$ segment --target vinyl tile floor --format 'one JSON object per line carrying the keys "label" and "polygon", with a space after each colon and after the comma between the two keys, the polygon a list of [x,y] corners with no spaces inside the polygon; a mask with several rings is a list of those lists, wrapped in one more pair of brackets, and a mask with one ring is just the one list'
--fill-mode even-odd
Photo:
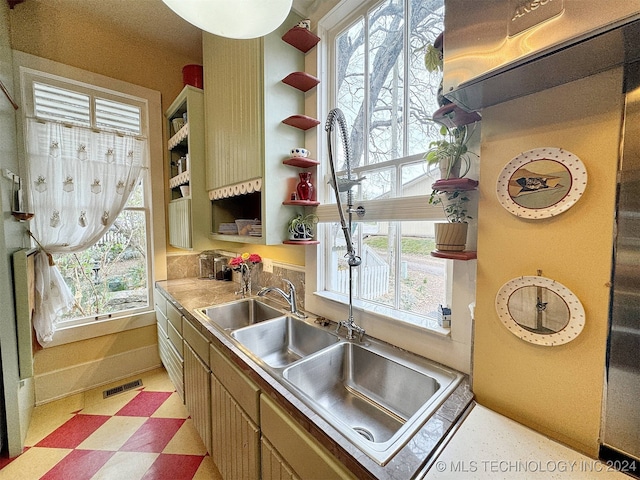
{"label": "vinyl tile floor", "polygon": [[[40,406],[35,408],[22,455],[10,460],[0,458],[0,480],[43,480],[153,480],[164,479],[177,480],[222,479],[190,419],[185,407],[163,368]],[[142,379],[142,386],[103,399],[103,390],[138,379]]]}

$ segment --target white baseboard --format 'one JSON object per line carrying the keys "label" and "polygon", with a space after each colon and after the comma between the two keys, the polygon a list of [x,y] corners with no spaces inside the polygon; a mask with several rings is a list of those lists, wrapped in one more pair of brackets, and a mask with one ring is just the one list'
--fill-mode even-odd
{"label": "white baseboard", "polygon": [[154,344],[97,360],[35,376],[35,400],[36,406],[79,393],[157,368],[161,366],[157,344]]}

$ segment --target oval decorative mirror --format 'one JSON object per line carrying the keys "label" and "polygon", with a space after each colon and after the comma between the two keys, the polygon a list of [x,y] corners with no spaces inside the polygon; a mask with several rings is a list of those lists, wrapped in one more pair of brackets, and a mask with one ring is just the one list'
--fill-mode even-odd
{"label": "oval decorative mirror", "polygon": [[495,302],[499,318],[509,331],[523,340],[536,344],[550,346],[565,344],[577,337],[583,329],[585,321],[584,309],[580,301],[570,290],[560,283],[548,278],[540,276],[523,276],[511,280],[503,285],[498,292]]}

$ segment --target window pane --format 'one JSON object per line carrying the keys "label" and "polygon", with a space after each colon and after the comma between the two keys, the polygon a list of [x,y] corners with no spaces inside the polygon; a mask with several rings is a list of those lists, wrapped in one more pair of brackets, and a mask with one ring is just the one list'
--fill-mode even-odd
{"label": "window pane", "polygon": [[98,128],[136,134],[140,134],[141,130],[141,115],[138,107],[106,99],[96,98],[95,103],[96,110],[95,114],[96,120],[96,125]]}
{"label": "window pane", "polygon": [[412,155],[426,151],[431,140],[437,139],[440,126],[431,121],[432,113],[438,109],[437,97],[438,89],[441,83],[442,73],[438,72],[429,73],[425,68],[424,59],[425,45],[432,43],[443,30],[444,10],[443,1],[434,1],[428,2],[415,0],[411,2],[412,14],[412,20],[410,24],[410,46],[408,54],[409,71],[408,75],[409,105],[410,113],[407,119],[408,150],[406,155]]}
{"label": "window pane", "polygon": [[405,197],[425,195],[429,195],[432,190],[431,186],[436,180],[440,178],[439,172],[437,172],[433,169],[429,169],[425,160],[411,164],[403,165],[401,169],[402,181],[402,191],[399,196]]}
{"label": "window pane", "polygon": [[[435,246],[433,222],[358,222],[354,234],[354,243],[361,246],[356,248],[356,252],[362,259],[361,265],[352,269],[354,298],[369,309],[419,325],[427,325],[436,316],[438,306],[446,303],[446,276],[445,261],[430,255]],[[346,258],[346,244],[338,222],[327,226],[329,233],[329,246],[326,290],[345,295],[345,302],[349,292],[349,269]]]}
{"label": "window pane", "polygon": [[435,243],[433,222],[424,222],[402,222],[401,226],[402,236],[402,251],[398,274],[400,290],[399,295],[401,310],[424,316],[429,315],[436,316],[438,305],[446,303],[445,260],[430,256],[430,252],[435,249]]}
{"label": "window pane", "polygon": [[56,254],[54,258],[67,284],[75,296],[78,307],[64,316],[64,320],[105,315],[125,310],[149,306],[148,288],[146,231],[145,212],[125,210],[99,242],[87,250],[74,254]]}
{"label": "window pane", "polygon": [[395,290],[394,286],[397,277],[395,272],[396,244],[395,238],[396,232],[395,224],[387,222],[368,222],[363,230],[367,232],[363,239],[360,255],[363,260],[361,266],[362,283],[361,298],[377,302],[392,308],[396,308]]}
{"label": "window pane", "polygon": [[[364,161],[363,135],[364,130],[365,106],[365,71],[364,18],[357,21],[347,30],[336,38],[336,50],[337,90],[336,106],[343,111],[348,127],[352,129],[350,133],[350,148],[352,156],[352,166],[361,165]],[[340,170],[347,168],[337,158],[345,159],[337,148],[336,168]],[[334,144],[341,146],[342,142],[338,141]]]}
{"label": "window pane", "polygon": [[144,207],[144,188],[143,186],[144,178],[141,178],[139,182],[131,193],[126,205],[125,208]]}
{"label": "window pane", "polygon": [[362,193],[360,198],[366,200],[380,199],[387,198],[393,198],[397,196],[396,187],[396,168],[394,167],[374,171],[366,173],[366,179],[362,181],[361,188]]}
{"label": "window pane", "polygon": [[[326,281],[326,289],[330,291],[347,295],[349,291],[349,268],[346,256],[347,252],[346,243],[343,231],[339,223],[331,223],[326,226],[326,234],[330,240],[326,243],[328,246],[326,269],[327,274]],[[357,281],[358,269],[354,268],[352,272],[353,278],[354,292],[357,291]],[[354,224],[353,238],[355,239],[360,224]]]}
{"label": "window pane", "polygon": [[371,110],[368,140],[369,156],[369,163],[378,163],[403,156],[403,122],[404,74],[403,70],[404,34],[404,11],[403,0],[386,0],[370,14],[369,55],[369,85]]}
{"label": "window pane", "polygon": [[35,116],[45,120],[50,120],[67,123],[71,123],[86,126],[90,126],[90,96],[50,85],[35,82],[33,83],[34,105],[34,112]]}

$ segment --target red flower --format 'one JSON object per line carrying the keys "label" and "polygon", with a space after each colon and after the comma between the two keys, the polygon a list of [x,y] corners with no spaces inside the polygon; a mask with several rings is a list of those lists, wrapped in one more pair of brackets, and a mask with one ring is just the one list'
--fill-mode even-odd
{"label": "red flower", "polygon": [[238,266],[243,263],[242,257],[241,256],[237,256],[229,261],[229,265],[234,266]]}
{"label": "red flower", "polygon": [[243,264],[250,266],[257,263],[261,263],[262,259],[258,254],[243,253],[243,254],[233,258],[229,261],[229,265],[233,267],[238,267]]}

